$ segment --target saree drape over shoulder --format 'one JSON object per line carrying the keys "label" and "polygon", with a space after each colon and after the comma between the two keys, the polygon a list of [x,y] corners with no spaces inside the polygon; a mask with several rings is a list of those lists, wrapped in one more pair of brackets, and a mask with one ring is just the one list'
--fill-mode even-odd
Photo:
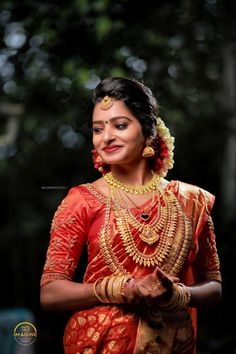
{"label": "saree drape over shoulder", "polygon": [[[122,235],[119,219],[112,207],[109,216],[107,212],[107,199],[89,183],[72,188],[55,213],[51,229],[51,237],[41,282],[41,286],[55,280],[62,279],[73,280],[74,274],[84,246],[88,249],[88,264],[83,278],[84,283],[93,283],[99,278],[115,274],[126,274],[136,277],[152,273],[157,265],[170,275],[179,277],[181,283],[189,285],[208,280],[221,281],[220,268],[216,247],[213,223],[210,215],[214,202],[214,196],[204,190],[197,187],[177,181],[172,181],[164,188],[164,193],[175,206],[176,213],[173,225],[166,225],[168,237],[164,239],[160,238],[152,244],[144,242],[135,228],[131,234]],[[126,305],[102,305],[75,312],[68,321],[64,335],[64,349],[66,354],[85,353],[89,354],[100,353],[126,354],[157,353],[165,354],[176,353],[186,354],[195,353],[196,325],[196,309],[191,308],[167,313],[158,309],[144,308]],[[153,202],[150,211],[150,226],[155,218],[156,206]],[[139,217],[140,209],[132,208],[132,213]],[[109,229],[104,226],[106,217],[109,218]],[[130,251],[130,246],[135,252]]]}

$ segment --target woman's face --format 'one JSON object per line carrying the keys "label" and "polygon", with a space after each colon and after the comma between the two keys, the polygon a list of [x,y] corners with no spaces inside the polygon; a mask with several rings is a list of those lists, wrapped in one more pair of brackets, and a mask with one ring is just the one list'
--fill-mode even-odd
{"label": "woman's face", "polygon": [[142,152],[145,145],[145,139],[143,135],[141,125],[128,109],[122,100],[114,100],[110,108],[106,110],[102,109],[102,103],[100,102],[96,104],[93,113],[93,143],[96,150],[103,160],[108,164],[127,164],[139,161],[142,157]]}

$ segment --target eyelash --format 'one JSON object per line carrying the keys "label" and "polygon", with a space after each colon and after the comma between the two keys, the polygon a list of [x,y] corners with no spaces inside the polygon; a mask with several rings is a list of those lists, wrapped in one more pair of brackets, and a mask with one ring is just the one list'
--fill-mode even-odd
{"label": "eyelash", "polygon": [[128,124],[124,123],[119,123],[115,125],[116,128],[120,130],[123,130],[127,128]]}
{"label": "eyelash", "polygon": [[97,133],[101,133],[99,132],[103,129],[101,128],[96,127],[92,129],[92,132],[96,134]]}
{"label": "eyelash", "polygon": [[[124,123],[117,123],[116,125],[115,123],[115,128],[117,128],[119,130],[125,130],[127,128],[128,124]],[[95,127],[92,129],[93,133],[98,134],[104,129],[99,127]]]}

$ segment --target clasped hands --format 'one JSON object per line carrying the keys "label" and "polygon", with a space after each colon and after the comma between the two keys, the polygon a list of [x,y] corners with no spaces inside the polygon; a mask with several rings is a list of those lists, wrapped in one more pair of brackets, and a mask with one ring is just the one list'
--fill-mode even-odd
{"label": "clasped hands", "polygon": [[162,271],[159,267],[156,267],[153,273],[143,276],[137,278],[133,278],[128,281],[125,285],[124,290],[124,295],[128,303],[132,304],[136,304],[144,301],[150,306],[156,305],[160,305],[170,300],[173,294],[173,284],[178,282],[179,279],[171,276]]}

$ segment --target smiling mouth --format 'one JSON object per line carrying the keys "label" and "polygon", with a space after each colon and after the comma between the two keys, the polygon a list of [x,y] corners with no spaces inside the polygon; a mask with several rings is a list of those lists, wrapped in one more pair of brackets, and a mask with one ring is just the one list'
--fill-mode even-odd
{"label": "smiling mouth", "polygon": [[106,153],[111,153],[116,151],[122,147],[120,146],[108,146],[106,147],[102,150]]}

